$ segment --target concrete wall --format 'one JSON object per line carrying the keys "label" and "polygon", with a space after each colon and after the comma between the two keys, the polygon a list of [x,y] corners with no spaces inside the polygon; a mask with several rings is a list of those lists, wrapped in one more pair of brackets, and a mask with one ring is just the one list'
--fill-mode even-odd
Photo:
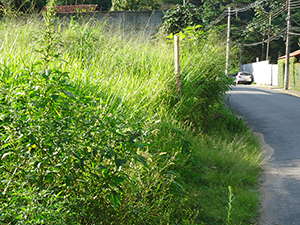
{"label": "concrete wall", "polygon": [[258,62],[247,64],[245,64],[241,66],[241,71],[245,71],[250,72],[253,76],[254,80],[257,84],[270,85],[278,86],[278,65],[275,65],[269,64],[269,61],[260,61],[262,62]]}
{"label": "concrete wall", "polygon": [[72,17],[80,19],[80,18],[84,18],[85,22],[91,19],[96,20],[101,23],[107,22],[105,23],[112,28],[121,28],[127,30],[149,31],[156,32],[163,22],[163,18],[164,14],[161,10],[156,10],[152,11],[119,11],[103,12],[81,13],[80,14],[74,13],[60,13],[56,15],[63,21],[69,21]]}

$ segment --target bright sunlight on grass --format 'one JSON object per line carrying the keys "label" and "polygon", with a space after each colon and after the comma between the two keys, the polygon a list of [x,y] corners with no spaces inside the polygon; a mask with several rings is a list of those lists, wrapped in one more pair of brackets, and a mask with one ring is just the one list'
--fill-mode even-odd
{"label": "bright sunlight on grass", "polygon": [[94,21],[62,23],[54,19],[53,9],[55,1],[52,0],[43,22],[37,18],[19,19],[2,18],[0,25],[0,171],[1,175],[0,190],[0,224],[218,224],[252,224],[257,213],[258,202],[257,181],[261,162],[260,147],[255,138],[242,121],[229,112],[224,103],[225,92],[230,88],[231,82],[224,74],[224,45],[211,34],[191,28],[181,40],[182,98],[178,97],[175,82],[172,41],[162,38],[155,39],[129,31],[125,34],[117,29],[109,29],[105,24]]}

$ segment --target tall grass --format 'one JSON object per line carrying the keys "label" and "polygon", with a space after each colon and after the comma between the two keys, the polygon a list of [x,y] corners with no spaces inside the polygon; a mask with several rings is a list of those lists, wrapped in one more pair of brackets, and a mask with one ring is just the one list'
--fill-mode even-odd
{"label": "tall grass", "polygon": [[[232,224],[249,224],[256,214],[258,195],[255,188],[261,161],[258,144],[241,121],[227,111],[222,100],[231,83],[223,74],[224,46],[208,34],[202,36],[202,40],[190,38],[181,41],[181,57],[183,81],[183,96],[179,100],[176,92],[173,59],[173,45],[163,40],[154,40],[130,31],[125,35],[118,30],[107,29],[106,25],[93,22],[82,24],[72,21],[68,24],[55,24],[62,46],[58,47],[59,59],[50,62],[49,67],[58,74],[67,74],[68,78],[57,83],[57,76],[46,74],[38,49],[43,23],[33,19],[21,22],[9,21],[1,22],[0,78],[1,82],[0,97],[0,148],[1,194],[0,223],[11,224],[71,224],[225,224],[228,220],[228,186],[232,187],[234,196],[230,220]],[[32,100],[36,101],[44,88],[30,83],[39,73],[47,79],[36,78],[35,83],[58,85],[38,113],[30,106]],[[17,90],[22,90],[30,96],[20,98]],[[20,133],[26,131],[25,137],[19,138]]]}

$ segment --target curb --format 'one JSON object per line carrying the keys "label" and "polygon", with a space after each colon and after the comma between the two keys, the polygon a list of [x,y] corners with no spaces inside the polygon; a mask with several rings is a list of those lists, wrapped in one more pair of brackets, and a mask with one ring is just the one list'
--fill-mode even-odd
{"label": "curb", "polygon": [[262,86],[267,88],[269,89],[281,92],[287,94],[297,97],[300,97],[300,91],[292,90],[285,90],[282,88],[275,86]]}

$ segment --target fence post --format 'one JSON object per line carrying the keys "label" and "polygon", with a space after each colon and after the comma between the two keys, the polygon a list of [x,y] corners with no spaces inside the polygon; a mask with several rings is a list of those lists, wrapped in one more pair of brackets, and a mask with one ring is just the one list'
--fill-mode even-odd
{"label": "fence post", "polygon": [[174,45],[175,61],[175,76],[177,77],[176,82],[177,89],[179,97],[183,96],[182,95],[181,80],[180,65],[179,44],[179,36],[177,35],[175,36],[174,37]]}

